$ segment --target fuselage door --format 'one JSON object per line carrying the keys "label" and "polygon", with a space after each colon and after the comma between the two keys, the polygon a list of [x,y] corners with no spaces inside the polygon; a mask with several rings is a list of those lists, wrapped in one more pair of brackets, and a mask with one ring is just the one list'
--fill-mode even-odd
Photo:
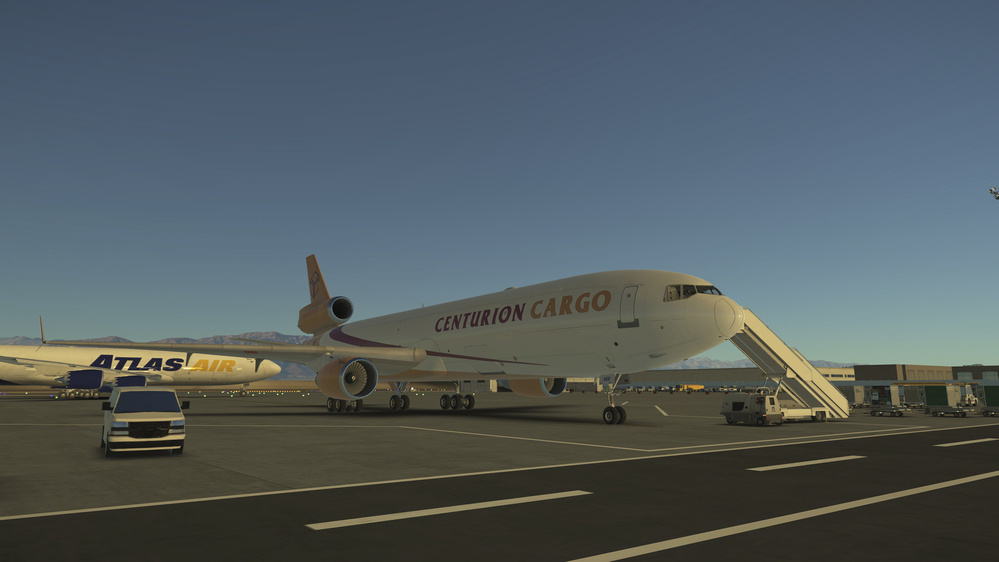
{"label": "fuselage door", "polygon": [[624,328],[639,327],[639,322],[636,316],[636,307],[638,286],[629,286],[624,288],[621,296],[620,315],[618,323],[618,328]]}

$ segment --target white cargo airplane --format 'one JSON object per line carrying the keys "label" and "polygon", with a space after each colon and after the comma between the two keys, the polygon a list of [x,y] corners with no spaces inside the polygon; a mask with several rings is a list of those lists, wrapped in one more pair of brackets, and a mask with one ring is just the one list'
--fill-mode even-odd
{"label": "white cargo airplane", "polygon": [[54,345],[30,346],[0,346],[0,385],[36,385],[62,389],[64,396],[78,398],[95,398],[102,392],[110,392],[114,386],[181,385],[195,386],[241,384],[265,379],[280,373],[280,367],[271,361],[252,358],[235,358],[229,355],[212,355],[159,351],[141,347],[122,356],[120,348],[102,347],[110,344],[86,342],[103,348]]}
{"label": "white cargo airplane", "polygon": [[[345,324],[354,312],[350,299],[330,296],[314,255],[307,258],[311,302],[299,312],[298,328],[314,337],[303,345],[254,342],[260,345],[111,344],[65,343],[75,345],[101,345],[258,357],[304,364],[315,370],[318,389],[329,397],[326,404],[330,412],[359,410],[363,399],[371,395],[379,381],[388,382],[395,391],[388,401],[392,410],[408,409],[407,382],[506,379],[512,391],[522,396],[555,397],[566,389],[566,377],[596,377],[638,372],[662,367],[701,353],[733,337],[743,326],[744,310],[705,280],[685,274],[650,270],[624,270],[583,275]],[[625,410],[614,404],[612,391],[602,417],[607,424],[623,422]],[[473,408],[473,396],[442,396],[441,408]]]}

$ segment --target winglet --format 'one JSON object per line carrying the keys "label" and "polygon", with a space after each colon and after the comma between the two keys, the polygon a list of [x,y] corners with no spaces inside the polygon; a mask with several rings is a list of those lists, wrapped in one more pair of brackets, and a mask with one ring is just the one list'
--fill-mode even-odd
{"label": "winglet", "polygon": [[321,303],[325,304],[330,298],[327,288],[317,262],[314,254],[307,257],[308,276],[310,287],[310,305]]}

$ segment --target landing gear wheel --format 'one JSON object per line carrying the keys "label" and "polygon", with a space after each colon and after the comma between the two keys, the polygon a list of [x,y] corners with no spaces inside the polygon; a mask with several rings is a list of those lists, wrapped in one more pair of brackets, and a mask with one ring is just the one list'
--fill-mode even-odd
{"label": "landing gear wheel", "polygon": [[440,407],[444,410],[448,410],[450,407],[450,397],[447,395],[443,395],[440,400]]}
{"label": "landing gear wheel", "polygon": [[470,409],[474,408],[475,403],[475,399],[473,395],[469,394],[464,396],[463,405],[465,409]]}
{"label": "landing gear wheel", "polygon": [[603,420],[606,424],[611,425],[618,423],[620,415],[616,408],[612,406],[607,406],[603,411]]}
{"label": "landing gear wheel", "polygon": [[341,399],[334,399],[334,409],[336,413],[343,413],[346,408],[346,402]]}
{"label": "landing gear wheel", "polygon": [[332,398],[328,398],[326,403],[326,407],[329,413],[334,413],[335,408],[335,404],[333,399]]}
{"label": "landing gear wheel", "polygon": [[756,419],[756,425],[761,427],[765,426],[766,422],[766,420],[764,418],[760,417]]}
{"label": "landing gear wheel", "polygon": [[401,395],[401,404],[400,408],[403,412],[404,411],[408,410],[410,406],[410,400],[409,396],[405,395]]}
{"label": "landing gear wheel", "polygon": [[625,423],[627,416],[626,412],[624,408],[620,406],[616,406],[615,409],[618,414],[618,419],[616,422],[617,424],[621,424]]}
{"label": "landing gear wheel", "polygon": [[463,408],[464,404],[464,400],[460,394],[455,394],[450,397],[450,407],[454,410],[458,410]]}
{"label": "landing gear wheel", "polygon": [[354,404],[353,411],[356,413],[361,411],[363,404],[363,400],[358,399],[360,400],[356,400]]}
{"label": "landing gear wheel", "polygon": [[400,409],[401,405],[401,401],[399,396],[394,395],[389,398],[389,407],[391,411],[396,411]]}

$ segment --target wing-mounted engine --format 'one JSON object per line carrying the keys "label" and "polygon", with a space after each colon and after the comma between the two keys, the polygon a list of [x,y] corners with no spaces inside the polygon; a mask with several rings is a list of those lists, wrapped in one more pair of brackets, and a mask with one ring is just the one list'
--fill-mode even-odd
{"label": "wing-mounted engine", "polygon": [[507,382],[514,393],[520,396],[531,397],[554,397],[559,395],[566,389],[567,383],[567,378],[546,378],[542,379],[512,379]]}
{"label": "wing-mounted engine", "polygon": [[66,375],[55,378],[55,381],[59,383],[68,389],[81,390],[91,390],[101,388],[104,382],[104,372],[99,369],[84,369],[82,370],[69,371]]}
{"label": "wing-mounted engine", "polygon": [[375,367],[369,360],[361,358],[349,358],[347,359],[340,359],[327,364],[319,370],[315,379],[317,386],[322,393],[331,397],[346,400],[360,400],[371,394],[375,389],[377,382],[377,371]]}
{"label": "wing-mounted engine", "polygon": [[303,307],[300,311],[298,326],[301,331],[305,333],[314,334],[335,328],[350,319],[353,313],[353,306],[351,301],[345,297],[338,296]]}

